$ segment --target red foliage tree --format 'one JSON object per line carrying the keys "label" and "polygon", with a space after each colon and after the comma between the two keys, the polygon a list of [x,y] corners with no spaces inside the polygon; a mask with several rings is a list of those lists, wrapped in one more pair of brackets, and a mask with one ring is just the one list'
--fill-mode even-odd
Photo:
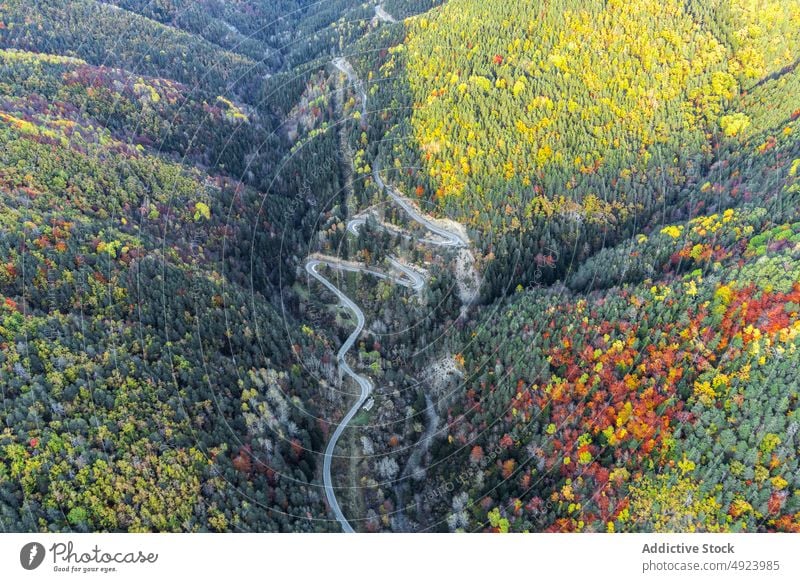
{"label": "red foliage tree", "polygon": [[483,458],[484,455],[482,447],[477,445],[472,448],[471,452],[470,457],[471,462],[475,464],[479,463]]}

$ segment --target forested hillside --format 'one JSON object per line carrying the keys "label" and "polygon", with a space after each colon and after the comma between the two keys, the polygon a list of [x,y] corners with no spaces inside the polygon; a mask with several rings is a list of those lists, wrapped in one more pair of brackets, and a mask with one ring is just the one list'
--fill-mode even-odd
{"label": "forested hillside", "polygon": [[409,21],[406,42],[397,48],[386,74],[402,69],[414,103],[407,134],[414,144],[411,152],[397,145],[393,156],[401,166],[424,168],[407,181],[410,188],[418,186],[449,215],[466,221],[476,232],[485,255],[490,258],[487,293],[494,298],[510,284],[529,283],[534,278],[533,257],[550,255],[553,249],[575,248],[544,274],[551,281],[602,247],[625,238],[644,225],[659,223],[663,208],[682,203],[724,149],[735,146],[753,121],[736,105],[738,96],[769,76],[795,64],[800,44],[797,2],[719,1],[715,2],[577,1],[494,3],[454,0],[439,9]]}
{"label": "forested hillside", "polygon": [[350,0],[154,0],[0,0],[0,531],[335,531],[350,524],[358,531],[800,531],[799,406],[800,311],[800,0],[389,0],[380,4]]}
{"label": "forested hillside", "polygon": [[[293,249],[305,246],[315,230],[316,211],[336,197],[339,176],[330,82],[320,64],[309,63],[286,83],[282,70],[335,48],[343,32],[333,25],[340,12],[291,11],[298,48],[283,52],[293,37],[279,38],[275,22],[291,13],[267,3],[167,3],[50,1],[0,3],[0,341],[3,426],[0,436],[0,527],[5,531],[313,531],[331,528],[318,480],[317,455],[327,430],[313,401],[319,388],[310,371],[293,364],[304,342],[291,312],[291,297],[276,301],[278,284],[291,285],[294,275]],[[300,39],[329,25],[331,33],[313,46]],[[273,22],[273,29],[252,34],[259,22]],[[245,40],[233,32],[222,36],[222,28],[242,27]],[[334,160],[320,169],[318,157]]]}
{"label": "forested hillside", "polygon": [[388,13],[392,15],[397,19],[401,19],[427,12],[434,8],[443,4],[445,0],[388,0],[382,4]]}
{"label": "forested hillside", "polygon": [[[438,458],[462,460],[441,470],[440,484],[452,473],[470,475],[468,514],[460,524],[476,529],[577,531],[797,531],[800,524],[797,471],[798,386],[794,371],[798,364],[800,276],[796,172],[800,158],[780,169],[782,185],[774,198],[675,224],[602,253],[564,286],[521,292],[480,319],[465,337],[466,392],[447,412],[454,424]],[[594,286],[608,290],[586,294],[571,291]]]}
{"label": "forested hillside", "polygon": [[392,50],[382,70],[403,68],[414,109],[391,130],[414,141],[394,149],[398,177],[432,197],[442,211],[467,220],[488,254],[486,273],[492,298],[508,287],[510,295],[484,307],[462,337],[463,384],[442,402],[448,423],[411,514],[423,529],[481,531],[800,531],[798,464],[798,332],[800,328],[799,200],[800,40],[798,3],[721,0],[714,2],[523,2],[506,5],[454,0],[438,10],[409,22],[406,42]]}
{"label": "forested hillside", "polygon": [[329,51],[332,46],[351,42],[364,32],[367,20],[373,15],[368,5],[346,0],[294,0],[275,2],[252,0],[229,2],[222,0],[102,0],[107,3],[199,36],[219,46],[248,56],[256,61],[262,62],[272,69],[288,69],[305,63]]}

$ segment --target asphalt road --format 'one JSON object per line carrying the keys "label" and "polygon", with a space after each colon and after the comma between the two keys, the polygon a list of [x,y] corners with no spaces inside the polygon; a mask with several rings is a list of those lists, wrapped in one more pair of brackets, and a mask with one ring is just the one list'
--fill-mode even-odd
{"label": "asphalt road", "polygon": [[336,68],[347,76],[348,80],[356,89],[362,103],[362,110],[361,112],[362,118],[366,117],[367,111],[368,96],[360,80],[350,62],[346,58],[340,57],[333,60],[332,63]]}
{"label": "asphalt road", "polygon": [[384,279],[391,280],[398,284],[420,291],[425,287],[425,280],[419,273],[394,259],[389,259],[392,266],[404,274],[408,279],[394,276],[364,267],[353,266],[334,259],[326,260],[310,257],[305,267],[308,274],[320,282],[338,298],[343,306],[355,314],[357,322],[356,327],[339,349],[337,356],[337,363],[340,371],[353,379],[360,387],[359,398],[348,411],[333,433],[326,446],[323,459],[323,483],[327,501],[344,532],[353,533],[353,529],[342,512],[332,485],[331,470],[333,455],[338,441],[346,428],[372,393],[374,387],[370,379],[355,372],[347,362],[346,355],[353,346],[365,327],[365,317],[361,308],[337,287],[316,270],[321,265],[349,272],[363,272]]}
{"label": "asphalt road", "polygon": [[[390,280],[419,292],[425,288],[425,278],[420,272],[403,264],[393,257],[388,258],[391,266],[405,276],[401,277],[334,259],[310,257],[305,266],[307,273],[321,283],[338,298],[342,305],[356,315],[357,326],[338,350],[337,361],[340,371],[351,378],[359,385],[360,391],[358,399],[348,411],[334,431],[326,446],[323,459],[323,482],[326,498],[331,509],[344,532],[354,534],[354,530],[341,510],[332,484],[331,469],[335,448],[344,431],[373,392],[374,386],[370,379],[355,372],[346,361],[346,355],[353,346],[365,327],[365,316],[359,306],[337,287],[316,270],[320,265],[351,272],[361,272],[384,279]],[[414,220],[442,239],[438,240],[424,239],[419,242],[457,248],[469,247],[469,243],[460,234],[442,227],[426,217],[396,189],[384,183],[376,166],[374,173],[376,183]],[[362,103],[362,117],[367,115],[367,94],[352,66],[345,58],[337,58],[331,63],[339,70],[344,73],[359,93]],[[365,218],[361,216],[353,219],[348,223],[347,230],[357,236],[359,228],[365,223]],[[385,20],[381,15],[382,7],[376,7],[376,14]]]}
{"label": "asphalt road", "polygon": [[394,17],[389,14],[384,8],[382,4],[375,6],[375,13],[378,18],[383,21],[389,23],[395,23],[398,21]]}
{"label": "asphalt road", "polygon": [[354,372],[346,360],[345,355],[353,346],[363,330],[365,323],[365,318],[362,310],[354,302],[327,279],[317,272],[317,267],[326,263],[312,258],[306,264],[306,271],[337,296],[343,305],[355,314],[357,321],[357,326],[342,345],[337,355],[337,362],[340,370],[357,382],[360,388],[360,395],[356,402],[350,409],[337,427],[329,440],[324,453],[323,466],[323,481],[326,498],[331,509],[345,533],[354,533],[353,529],[342,512],[334,491],[331,478],[331,467],[333,454],[337,443],[345,429],[373,391],[373,384],[368,378]]}
{"label": "asphalt road", "polygon": [[452,231],[440,226],[419,212],[416,207],[412,204],[395,188],[391,186],[387,186],[380,175],[379,169],[376,167],[373,173],[374,178],[379,188],[386,191],[391,198],[417,222],[430,231],[443,239],[441,242],[426,240],[427,243],[461,248],[469,246],[469,242],[463,238],[460,234]]}

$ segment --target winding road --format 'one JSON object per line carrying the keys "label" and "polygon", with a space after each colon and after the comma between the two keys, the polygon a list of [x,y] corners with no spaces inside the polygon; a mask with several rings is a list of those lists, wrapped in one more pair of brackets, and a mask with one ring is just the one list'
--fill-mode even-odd
{"label": "winding road", "polygon": [[375,6],[375,13],[378,19],[388,23],[395,23],[398,21],[394,17],[389,14],[384,8],[382,4],[380,4]]}
{"label": "winding road", "polygon": [[323,468],[323,481],[326,498],[331,509],[345,533],[354,533],[353,529],[342,512],[334,491],[331,478],[331,466],[333,454],[337,443],[343,432],[357,412],[366,401],[373,389],[373,384],[368,378],[355,372],[346,361],[345,355],[351,348],[363,330],[365,323],[365,318],[362,310],[346,295],[317,271],[317,267],[325,263],[317,259],[310,259],[306,264],[306,271],[337,296],[342,304],[356,315],[357,326],[342,345],[337,355],[337,361],[340,371],[354,379],[360,387],[360,394],[358,400],[351,408],[336,428],[327,445],[324,453]]}
{"label": "winding road", "polygon": [[388,257],[388,262],[393,268],[402,273],[405,277],[399,277],[383,271],[368,267],[362,264],[346,261],[332,257],[314,254],[308,257],[307,265],[315,262],[317,266],[323,264],[333,269],[348,272],[358,272],[374,276],[379,279],[390,280],[397,284],[414,290],[418,292],[425,288],[425,279],[421,273],[405,265],[396,257]]}
{"label": "winding road", "polygon": [[[346,360],[346,356],[364,330],[365,324],[365,315],[359,306],[322,274],[317,269],[323,265],[333,269],[349,272],[359,272],[394,282],[420,293],[424,290],[426,283],[423,269],[414,269],[404,264],[396,257],[388,257],[389,264],[402,275],[397,276],[359,264],[319,255],[312,255],[307,258],[305,265],[306,272],[333,293],[344,307],[351,311],[356,317],[356,327],[341,346],[337,355],[337,361],[340,372],[352,378],[360,387],[359,397],[347,412],[332,434],[326,446],[323,461],[323,484],[327,501],[336,519],[347,534],[355,532],[340,508],[332,483],[331,470],[335,448],[344,431],[373,392],[374,386],[370,379],[354,371]],[[469,240],[463,235],[438,224],[435,220],[423,215],[413,203],[402,195],[396,188],[385,185],[377,167],[374,172],[375,181],[381,190],[387,192],[394,202],[399,206],[416,222],[441,239],[419,239],[410,233],[406,235],[423,243],[452,248],[469,248]],[[362,118],[367,114],[367,93],[352,66],[345,58],[337,58],[331,62],[338,70],[345,74],[360,96],[362,103]],[[367,221],[363,213],[348,221],[347,230],[352,234],[357,235],[360,227]],[[376,14],[384,20],[379,9],[385,14],[382,7],[376,6]],[[398,226],[391,229],[402,231]]]}
{"label": "winding road", "polygon": [[340,371],[353,379],[360,387],[359,397],[336,428],[325,449],[323,461],[323,483],[327,501],[344,532],[353,533],[354,531],[342,512],[332,484],[331,471],[332,460],[336,446],[344,431],[371,394],[375,386],[370,379],[354,371],[348,363],[345,356],[353,346],[365,327],[365,316],[360,307],[351,299],[317,270],[322,265],[348,272],[362,272],[383,279],[391,280],[398,284],[420,292],[425,288],[425,278],[413,269],[404,265],[394,258],[388,259],[393,267],[402,273],[406,278],[398,277],[362,266],[352,265],[337,259],[312,257],[307,260],[305,267],[307,273],[321,283],[338,298],[342,305],[355,315],[357,323],[355,328],[339,349],[337,356],[337,363]]}
{"label": "winding road", "polygon": [[340,57],[332,61],[333,66],[343,73],[347,77],[349,82],[354,86],[358,93],[362,104],[362,109],[361,113],[362,117],[366,117],[367,113],[367,107],[368,97],[366,92],[360,79],[355,72],[350,62],[346,58]]}
{"label": "winding road", "polygon": [[443,239],[442,241],[424,240],[422,242],[435,245],[461,248],[465,248],[469,246],[469,242],[463,235],[438,224],[433,220],[422,214],[413,203],[400,193],[397,189],[392,186],[387,186],[381,176],[377,163],[373,175],[376,183],[380,189],[386,191],[393,201],[398,205],[414,220],[431,232]]}

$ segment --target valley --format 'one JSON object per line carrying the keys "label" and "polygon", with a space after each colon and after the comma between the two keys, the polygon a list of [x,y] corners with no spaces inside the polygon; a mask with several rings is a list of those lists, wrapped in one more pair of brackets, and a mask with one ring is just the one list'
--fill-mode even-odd
{"label": "valley", "polygon": [[7,533],[186,532],[788,533],[800,531],[800,383],[796,380],[800,334],[800,0],[521,0],[511,3],[471,0],[310,1],[5,0],[0,8],[0,528]]}
{"label": "valley", "polygon": [[[339,423],[329,440],[324,453],[323,476],[326,498],[344,532],[353,533],[353,528],[344,515],[337,500],[331,477],[332,462],[337,444],[347,426],[371,396],[375,388],[373,381],[353,370],[346,360],[347,355],[365,328],[365,315],[359,306],[316,269],[321,266],[353,273],[360,273],[386,280],[411,289],[418,293],[424,289],[427,272],[419,267],[406,266],[397,258],[389,256],[387,260],[390,266],[402,275],[397,276],[369,268],[365,265],[314,254],[308,258],[305,267],[306,271],[335,295],[342,304],[356,316],[356,326],[337,353],[337,364],[341,372],[358,384],[360,391],[358,398]],[[413,234],[388,224],[384,227],[397,231],[405,238],[414,240],[418,243],[449,248],[469,248],[469,241],[464,233],[464,229],[442,224],[438,220],[423,215],[415,205],[409,201],[396,189],[385,185],[377,167],[373,175],[376,184],[380,190],[386,192],[393,202],[405,211],[412,220],[437,237],[435,240],[418,238]],[[352,66],[345,58],[333,60],[333,65],[345,75],[359,94],[361,101],[362,120],[367,116],[367,96],[360,81]],[[426,394],[427,413],[430,417],[428,431],[421,439],[420,446],[427,448],[436,424],[430,396]],[[358,237],[360,228],[366,224],[366,217],[359,215],[347,222],[347,232]],[[420,451],[415,450],[408,466],[419,463]],[[376,6],[376,13],[381,10],[382,19],[388,22],[395,22],[381,8]]]}

